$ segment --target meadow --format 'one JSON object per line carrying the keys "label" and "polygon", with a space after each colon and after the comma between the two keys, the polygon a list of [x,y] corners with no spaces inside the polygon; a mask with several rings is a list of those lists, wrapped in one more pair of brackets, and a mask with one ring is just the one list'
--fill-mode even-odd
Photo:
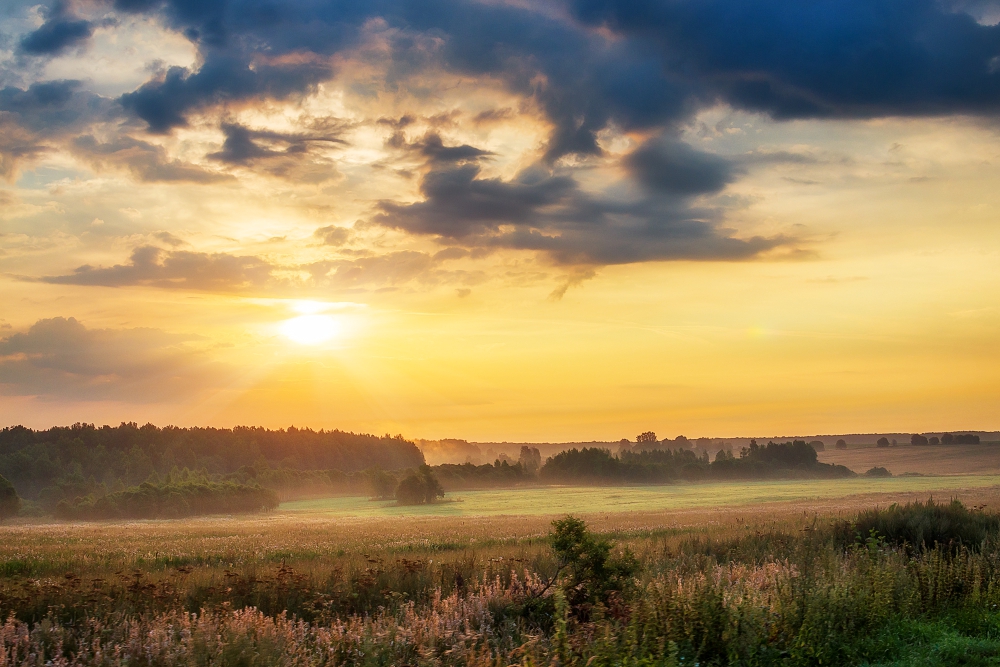
{"label": "meadow", "polygon": [[969,475],[1000,474],[1000,445],[993,443],[976,445],[920,446],[906,445],[886,448],[853,446],[845,450],[838,450],[831,446],[817,454],[820,462],[844,465],[860,473],[876,466],[885,467],[895,474],[912,473],[935,475]]}
{"label": "meadow", "polygon": [[399,506],[391,501],[377,502],[358,497],[322,498],[281,503],[278,511],[298,516],[339,517],[443,516],[450,517],[515,515],[526,516],[644,512],[717,506],[736,507],[786,501],[805,502],[862,495],[913,493],[938,493],[947,497],[959,490],[985,488],[1000,485],[1000,475],[970,475],[966,476],[868,478],[855,478],[840,480],[779,480],[775,481],[682,483],[658,486],[599,487],[595,486],[562,486],[466,491],[450,494],[445,502],[429,505]]}
{"label": "meadow", "polygon": [[[291,502],[263,515],[150,521],[67,523],[35,520],[0,526],[0,664],[123,665],[682,665],[957,664],[998,664],[1000,651],[1000,551],[994,537],[916,546],[893,540],[890,529],[853,531],[867,509],[929,498],[961,500],[970,510],[948,525],[988,521],[1000,507],[1000,479],[965,476],[649,487],[520,489],[513,492],[464,492],[455,502],[406,509],[358,499]],[[587,522],[569,551],[557,552],[552,523],[569,506]]]}

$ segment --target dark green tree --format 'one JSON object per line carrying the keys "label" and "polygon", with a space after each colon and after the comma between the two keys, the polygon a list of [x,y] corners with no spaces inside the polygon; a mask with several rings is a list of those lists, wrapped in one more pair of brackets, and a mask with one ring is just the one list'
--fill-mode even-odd
{"label": "dark green tree", "polygon": [[406,476],[397,486],[395,495],[398,504],[405,505],[429,504],[444,496],[444,491],[437,479],[433,475],[429,466],[423,465],[417,471]]}
{"label": "dark green tree", "polygon": [[396,477],[389,473],[378,468],[371,468],[364,472],[366,483],[373,499],[380,500],[392,498],[397,486],[397,481]]}
{"label": "dark green tree", "polygon": [[21,506],[21,500],[13,486],[6,478],[0,476],[0,521],[17,515]]}

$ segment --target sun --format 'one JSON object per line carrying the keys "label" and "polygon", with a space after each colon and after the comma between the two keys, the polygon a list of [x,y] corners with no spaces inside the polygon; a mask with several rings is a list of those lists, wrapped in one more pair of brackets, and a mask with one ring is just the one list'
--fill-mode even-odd
{"label": "sun", "polygon": [[333,339],[339,332],[340,328],[336,320],[329,315],[315,314],[310,314],[293,318],[285,321],[280,328],[281,333],[294,342],[303,345],[317,345]]}

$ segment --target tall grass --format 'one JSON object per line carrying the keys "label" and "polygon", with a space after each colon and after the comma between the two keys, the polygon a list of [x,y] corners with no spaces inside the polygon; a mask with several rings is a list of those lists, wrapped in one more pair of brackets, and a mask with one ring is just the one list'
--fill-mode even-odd
{"label": "tall grass", "polygon": [[[7,621],[0,629],[0,665],[591,665],[828,665],[891,662],[918,655],[924,664],[946,664],[963,646],[971,652],[970,664],[991,664],[1000,659],[1000,552],[995,515],[954,505],[920,503],[863,512],[846,523],[816,520],[750,525],[736,531],[620,533],[614,545],[575,526],[576,542],[614,560],[633,553],[638,569],[632,583],[589,598],[585,613],[573,601],[572,591],[594,584],[600,568],[567,568],[578,552],[533,537],[479,546],[401,554],[390,546],[364,554],[327,554],[308,563],[246,559],[241,566],[206,565],[126,570],[100,577],[100,568],[47,577],[8,576],[0,579],[0,607]],[[937,540],[916,542],[878,530],[910,524],[899,517],[947,517],[947,530]],[[977,526],[986,531],[982,541],[945,539],[950,535],[979,535]]]}

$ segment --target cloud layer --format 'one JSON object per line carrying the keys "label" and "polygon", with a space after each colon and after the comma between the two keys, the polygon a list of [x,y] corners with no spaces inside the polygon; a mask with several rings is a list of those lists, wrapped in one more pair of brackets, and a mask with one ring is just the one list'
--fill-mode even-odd
{"label": "cloud layer", "polygon": [[[558,264],[584,266],[670,260],[747,260],[797,245],[789,235],[742,233],[727,221],[727,204],[717,197],[768,156],[723,157],[682,141],[683,128],[699,113],[722,104],[779,119],[874,118],[903,115],[995,115],[1000,105],[1000,27],[976,22],[981,8],[926,0],[793,1],[573,0],[549,3],[496,3],[461,0],[375,0],[367,3],[261,2],[254,0],[117,0],[76,5],[60,0],[42,8],[33,28],[19,35],[8,85],[0,91],[0,175],[12,180],[23,166],[62,150],[97,172],[124,172],[140,182],[238,188],[255,178],[282,180],[283,196],[312,186],[310,210],[320,210],[368,185],[356,178],[338,192],[319,190],[343,179],[342,157],[380,153],[371,166],[410,179],[415,199],[370,187],[361,227],[391,230],[393,242],[364,250],[350,244],[365,242],[340,222],[315,225],[325,258],[311,257],[296,268],[317,277],[316,267],[339,267],[321,275],[329,284],[356,284],[331,277],[371,273],[359,263],[402,262],[382,276],[411,276],[415,261],[437,263],[427,241],[479,258],[497,250],[531,252]],[[41,62],[89,48],[103,30],[121,30],[141,19],[183,36],[197,51],[196,65],[150,63],[148,80],[116,98],[93,93],[81,80],[32,80]],[[279,266],[257,257],[138,247],[126,264],[100,268],[86,266],[42,280],[79,285],[141,285],[216,290],[245,290],[273,286]],[[513,117],[544,128],[541,142],[514,155],[499,153],[477,128]],[[460,81],[474,88],[438,121],[418,123],[423,106]],[[358,108],[316,109],[320,100],[357,100]],[[487,104],[486,90],[504,97],[502,104]],[[388,134],[381,147],[373,148],[372,137]],[[614,137],[630,147],[611,149]]]}

